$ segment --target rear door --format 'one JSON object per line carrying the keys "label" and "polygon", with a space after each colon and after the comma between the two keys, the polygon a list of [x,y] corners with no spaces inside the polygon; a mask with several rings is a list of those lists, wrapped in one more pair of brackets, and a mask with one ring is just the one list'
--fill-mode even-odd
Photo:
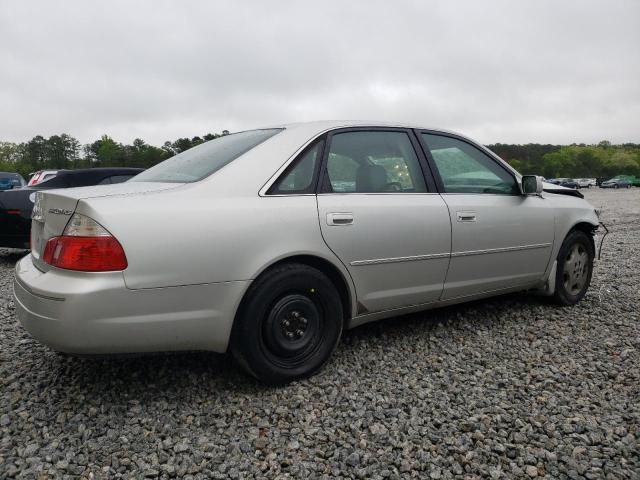
{"label": "rear door", "polygon": [[444,288],[443,300],[461,297],[515,287],[531,285],[542,278],[550,259],[554,236],[554,210],[543,197],[532,195],[521,195],[516,177],[505,167],[478,147],[463,139],[435,132],[424,131],[419,135],[430,157],[430,161],[444,199],[448,207],[452,225],[452,244],[451,261]]}
{"label": "rear door", "polygon": [[340,258],[352,276],[356,288],[360,314],[437,301],[441,295],[449,261],[451,230],[449,215],[445,202],[436,192],[425,162],[413,132],[405,129],[350,129],[334,131],[328,136],[321,173],[321,189],[318,195],[318,213],[322,235],[329,248]]}

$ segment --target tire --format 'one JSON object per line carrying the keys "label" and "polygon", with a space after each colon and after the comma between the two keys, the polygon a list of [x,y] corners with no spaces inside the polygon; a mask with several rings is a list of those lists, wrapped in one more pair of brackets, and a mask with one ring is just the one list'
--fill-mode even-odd
{"label": "tire", "polygon": [[593,262],[595,255],[593,244],[587,234],[579,230],[572,230],[565,239],[561,247],[557,258],[556,287],[553,299],[555,303],[566,306],[573,305],[583,298],[590,284],[593,270]]}
{"label": "tire", "polygon": [[619,185],[618,184],[614,184],[614,189],[618,189],[619,187]]}
{"label": "tire", "polygon": [[231,350],[236,360],[247,372],[266,384],[279,385],[310,376],[320,370],[329,359],[339,342],[343,326],[343,310],[340,295],[331,281],[320,270],[301,264],[286,264],[274,268],[261,275],[251,286],[236,317],[231,340]]}

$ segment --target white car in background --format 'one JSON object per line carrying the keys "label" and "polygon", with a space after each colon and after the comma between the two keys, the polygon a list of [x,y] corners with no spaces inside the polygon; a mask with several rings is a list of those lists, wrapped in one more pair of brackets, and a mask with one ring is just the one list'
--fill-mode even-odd
{"label": "white car in background", "polygon": [[592,186],[596,186],[597,184],[596,179],[594,178],[575,178],[574,180],[578,185],[581,188],[589,188]]}
{"label": "white car in background", "polygon": [[44,182],[54,177],[58,174],[58,170],[43,170],[32,173],[30,177],[27,186],[34,186]]}
{"label": "white car in background", "polygon": [[17,317],[37,340],[57,350],[77,354],[98,354],[187,350],[231,351],[245,370],[264,382],[278,384],[313,374],[329,359],[344,330],[371,321],[515,291],[538,289],[562,305],[573,305],[585,295],[591,279],[595,249],[593,234],[598,227],[597,213],[578,191],[543,183],[541,177],[523,176],[482,145],[450,132],[396,124],[353,122],[315,122],[249,131],[223,136],[181,153],[121,184],[38,192],[33,212],[30,254],[17,263],[14,290]]}

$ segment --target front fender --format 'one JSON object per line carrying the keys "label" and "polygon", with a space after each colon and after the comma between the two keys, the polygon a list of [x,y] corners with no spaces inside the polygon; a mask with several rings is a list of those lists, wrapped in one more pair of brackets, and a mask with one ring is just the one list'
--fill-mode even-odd
{"label": "front fender", "polygon": [[[551,205],[555,212],[554,241],[550,261],[545,272],[544,281],[548,285],[552,273],[555,272],[554,267],[560,249],[565,239],[570,232],[576,228],[583,229],[593,234],[598,228],[600,223],[594,207],[585,200],[581,198],[564,195],[557,195],[546,193],[545,198],[553,205]],[[595,240],[592,239],[595,252]]]}

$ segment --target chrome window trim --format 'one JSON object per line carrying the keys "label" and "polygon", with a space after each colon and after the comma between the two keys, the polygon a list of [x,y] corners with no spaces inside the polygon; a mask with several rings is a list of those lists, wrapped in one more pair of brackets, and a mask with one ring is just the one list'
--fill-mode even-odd
{"label": "chrome window trim", "polygon": [[289,194],[272,194],[260,195],[266,198],[275,197],[291,197],[310,196],[314,196],[317,194],[313,193],[293,193]]}
{"label": "chrome window trim", "polygon": [[436,192],[325,192],[323,193],[317,193],[318,196],[344,195],[382,195],[386,196],[395,195],[441,195]]}

